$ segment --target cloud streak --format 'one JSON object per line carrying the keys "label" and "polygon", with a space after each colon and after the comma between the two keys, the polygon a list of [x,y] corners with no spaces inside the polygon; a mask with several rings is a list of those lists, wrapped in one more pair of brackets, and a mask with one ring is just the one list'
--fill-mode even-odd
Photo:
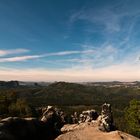
{"label": "cloud streak", "polygon": [[29,50],[20,48],[16,49],[12,49],[6,50],[0,50],[0,56],[4,56],[14,54],[19,54],[29,52]]}
{"label": "cloud streak", "polygon": [[4,58],[0,58],[0,62],[2,63],[3,62],[17,62],[30,60],[35,59],[47,57],[52,56],[63,56],[77,54],[92,54],[96,51],[90,49],[89,50],[79,51],[65,51],[52,53],[48,53],[39,55],[28,55],[24,56],[12,57]]}

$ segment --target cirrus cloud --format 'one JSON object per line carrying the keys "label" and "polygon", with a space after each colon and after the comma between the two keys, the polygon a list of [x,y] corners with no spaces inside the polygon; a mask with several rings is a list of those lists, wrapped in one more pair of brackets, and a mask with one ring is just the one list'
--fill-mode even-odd
{"label": "cirrus cloud", "polygon": [[12,54],[19,54],[29,52],[29,50],[27,49],[19,48],[17,49],[12,49],[4,50],[0,50],[0,56],[4,56]]}
{"label": "cirrus cloud", "polygon": [[46,57],[53,56],[62,56],[76,54],[91,54],[95,52],[94,50],[88,49],[89,50],[85,50],[81,51],[83,50],[75,51],[65,51],[59,52],[49,53],[37,55],[28,55],[22,56],[10,57],[0,58],[0,62],[16,62],[29,60],[34,59]]}

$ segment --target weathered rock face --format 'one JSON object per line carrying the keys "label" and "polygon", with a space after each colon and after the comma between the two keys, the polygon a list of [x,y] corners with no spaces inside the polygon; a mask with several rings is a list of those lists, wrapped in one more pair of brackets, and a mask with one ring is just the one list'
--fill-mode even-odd
{"label": "weathered rock face", "polygon": [[[51,140],[51,135],[49,134],[49,125],[44,125],[46,124],[36,119],[25,119],[14,117],[10,117],[5,119],[0,122],[0,140],[15,140],[32,139],[39,139],[39,138],[41,139],[49,137]],[[53,129],[52,131],[50,133],[53,133]]]}
{"label": "weathered rock face", "polygon": [[64,120],[62,112],[58,110],[59,109],[52,107],[54,106],[48,106],[48,107],[44,113],[43,114],[43,118],[42,116],[41,121],[43,121],[45,123],[50,124],[50,126],[53,126],[55,130],[59,132],[62,127],[64,124],[65,123]]}
{"label": "weathered rock face", "polygon": [[92,110],[83,111],[81,115],[80,113],[79,119],[79,123],[88,122],[90,122],[97,119],[98,115],[98,114],[94,109],[90,109]]}
{"label": "weathered rock face", "polygon": [[91,110],[83,111],[81,115],[81,121],[77,120],[79,119],[77,113],[73,113],[75,114],[73,116],[77,119],[75,124],[69,125],[71,124],[64,125],[65,121],[64,116],[65,118],[65,116],[64,112],[51,106],[49,106],[42,112],[44,112],[42,117],[41,120],[39,120],[35,118],[25,118],[11,117],[4,119],[0,121],[0,140],[24,140],[28,139],[33,140],[82,140],[139,140],[139,139],[128,134],[118,131],[116,131],[108,132],[112,130],[113,126],[113,120],[111,108],[110,104],[109,104],[104,103],[102,107],[102,111],[100,116],[98,118],[98,114],[95,110]]}
{"label": "weathered rock face", "polygon": [[101,114],[97,119],[97,115],[95,110],[93,110],[83,111],[80,115],[81,118],[80,123],[76,124],[70,124],[64,125],[61,129],[61,130],[63,133],[63,134],[59,136],[54,140],[139,140],[139,139],[133,136],[120,131],[112,131],[114,126],[113,125],[113,118],[111,109],[111,105],[106,103],[102,105],[102,109]]}
{"label": "weathered rock face", "polygon": [[61,135],[56,138],[55,140],[139,140],[139,139],[133,136],[120,131],[104,132],[98,129],[98,121],[94,121],[96,122],[87,122],[79,124],[65,125],[64,126],[61,130],[62,130],[64,134]]}
{"label": "weathered rock face", "polygon": [[33,118],[25,118],[11,117],[4,119],[0,121],[0,140],[24,140],[28,139],[39,140],[46,140],[44,139],[50,140],[54,140],[60,133],[60,129],[63,125],[61,118],[56,112],[53,107],[51,107],[49,106],[46,111],[45,111],[41,120],[41,121],[37,119]]}
{"label": "weathered rock face", "polygon": [[84,123],[85,122],[90,122],[97,119],[98,115],[98,113],[93,109],[89,110],[83,111],[82,112],[79,116],[77,113],[78,112],[74,112],[73,116],[72,114],[71,116],[72,120],[72,124]]}
{"label": "weathered rock face", "polygon": [[102,109],[101,114],[98,118],[99,124],[99,129],[103,131],[110,132],[108,131],[112,131],[114,126],[113,125],[113,118],[111,109],[111,105],[109,104],[104,103],[102,106]]}

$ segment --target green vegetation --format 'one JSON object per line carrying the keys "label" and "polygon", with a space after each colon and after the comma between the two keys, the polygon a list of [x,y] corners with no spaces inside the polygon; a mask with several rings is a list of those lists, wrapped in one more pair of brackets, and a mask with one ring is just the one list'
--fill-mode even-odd
{"label": "green vegetation", "polygon": [[[101,111],[101,105],[106,102],[111,104],[113,110],[114,122],[117,128],[120,130],[131,133],[136,136],[139,136],[139,130],[140,120],[134,121],[134,118],[136,118],[140,117],[140,116],[135,116],[135,111],[136,111],[140,112],[138,104],[140,100],[140,89],[135,87],[115,87],[93,86],[76,84],[74,83],[57,82],[45,87],[35,86],[30,87],[24,86],[19,86],[12,88],[4,88],[0,90],[0,114],[2,118],[8,116],[19,116],[21,117],[34,116],[38,113],[35,112],[35,108],[42,107],[49,105],[54,105],[62,108],[66,113],[70,114],[76,111],[80,112],[83,110],[94,108],[95,109],[99,112]],[[129,102],[135,98],[138,102],[135,103],[131,102],[129,107]],[[135,108],[137,105],[137,109]],[[134,129],[129,129],[132,128]]]}
{"label": "green vegetation", "polygon": [[128,132],[139,137],[140,137],[140,101],[134,100],[133,99],[130,103],[129,107],[127,109],[126,107],[125,113],[125,117],[128,127]]}
{"label": "green vegetation", "polygon": [[1,95],[0,93],[0,117],[2,118],[10,116],[14,116],[23,117],[33,116],[33,112],[34,112],[32,108],[27,102],[25,98],[18,98],[17,93],[15,92],[7,92],[7,90],[4,94],[4,91]]}

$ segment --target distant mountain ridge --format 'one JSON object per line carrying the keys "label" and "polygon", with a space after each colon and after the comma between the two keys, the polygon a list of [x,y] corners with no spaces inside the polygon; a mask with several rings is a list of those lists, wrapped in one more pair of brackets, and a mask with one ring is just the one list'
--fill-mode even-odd
{"label": "distant mountain ridge", "polygon": [[8,87],[6,88],[11,87],[18,87],[19,86],[19,82],[17,81],[0,81],[0,87]]}
{"label": "distant mountain ridge", "polygon": [[23,81],[12,80],[10,81],[0,81],[0,87],[11,87],[26,86],[47,86],[51,84],[53,85],[66,84],[66,83],[71,84],[77,84],[91,86],[98,86],[113,87],[117,87],[121,86],[130,87],[139,87],[140,89],[140,81],[126,82],[115,81],[103,82],[102,81],[98,82],[66,82],[62,81],[56,82],[41,82],[31,81],[33,82]]}

